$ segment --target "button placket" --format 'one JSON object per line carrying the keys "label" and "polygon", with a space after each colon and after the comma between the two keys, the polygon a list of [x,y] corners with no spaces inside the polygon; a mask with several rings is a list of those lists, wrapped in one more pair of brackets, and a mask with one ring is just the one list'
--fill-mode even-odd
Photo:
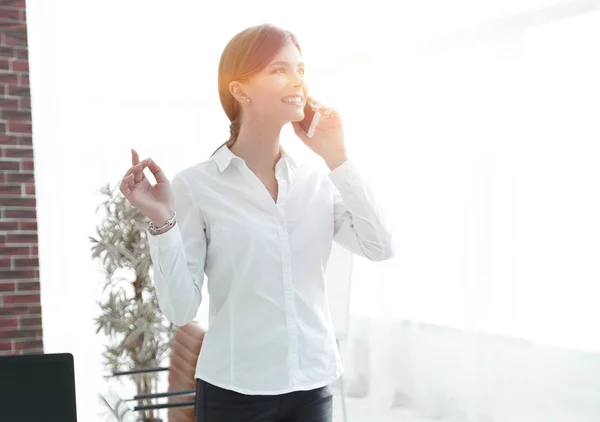
{"label": "button placket", "polygon": [[282,278],[286,311],[286,320],[288,339],[288,355],[289,373],[292,383],[297,382],[297,374],[299,370],[298,336],[297,319],[297,313],[295,305],[295,299],[293,281],[291,256],[289,240],[287,229],[287,222],[281,213],[279,219],[279,233],[281,249],[282,269]]}

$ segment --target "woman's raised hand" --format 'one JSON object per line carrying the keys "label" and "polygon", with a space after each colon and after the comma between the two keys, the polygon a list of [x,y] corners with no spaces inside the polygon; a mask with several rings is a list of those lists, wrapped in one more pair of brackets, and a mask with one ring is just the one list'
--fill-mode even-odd
{"label": "woman's raised hand", "polygon": [[[140,161],[138,154],[134,149],[131,149],[132,157],[132,165],[125,174],[120,185],[120,190],[127,200],[144,215],[153,222],[154,226],[160,226],[173,216],[174,208],[174,200],[173,195],[169,181],[159,166],[150,157]],[[146,167],[150,170],[156,180],[156,184],[152,185],[143,172]]]}

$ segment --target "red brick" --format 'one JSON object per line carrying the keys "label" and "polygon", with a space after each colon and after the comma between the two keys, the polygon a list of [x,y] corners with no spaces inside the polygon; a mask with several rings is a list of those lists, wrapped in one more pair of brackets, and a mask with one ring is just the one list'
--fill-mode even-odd
{"label": "red brick", "polygon": [[28,86],[30,85],[30,81],[28,76],[24,74],[20,74],[18,84],[22,86]]}
{"label": "red brick", "polygon": [[15,133],[32,133],[32,126],[31,121],[12,120],[8,120],[8,132]]}
{"label": "red brick", "polygon": [[18,29],[23,24],[15,21],[8,21],[1,19],[0,20],[0,31],[3,32],[12,31]]}
{"label": "red brick", "polygon": [[38,247],[36,246],[31,246],[30,249],[30,257],[38,257]]}
{"label": "red brick", "polygon": [[43,355],[44,353],[44,348],[42,347],[39,347],[35,348],[31,348],[25,349],[21,351],[17,351],[13,352],[16,354],[25,355]]}
{"label": "red brick", "polygon": [[22,209],[3,209],[5,210],[0,209],[3,215],[3,218],[8,219],[35,220],[37,214],[35,209],[30,209],[26,210]]}
{"label": "red brick", "polygon": [[19,281],[16,286],[16,291],[19,292],[39,292],[40,290],[40,282],[38,281],[23,282]]}
{"label": "red brick", "polygon": [[13,342],[11,341],[0,341],[0,356],[5,355],[12,351]]}
{"label": "red brick", "polygon": [[22,186],[20,185],[2,184],[4,185],[0,185],[0,196],[10,196],[21,195],[22,191]]}
{"label": "red brick", "polygon": [[19,223],[18,221],[18,226],[19,230],[28,231],[37,231],[37,221],[20,221]]}
{"label": "red brick", "polygon": [[14,47],[14,58],[22,60],[29,60],[28,53],[28,49],[24,47]]}
{"label": "red brick", "polygon": [[0,31],[4,32],[11,31],[18,29],[19,29],[22,24],[22,23],[14,21],[9,21],[1,19],[0,20]]}
{"label": "red brick", "polygon": [[0,21],[0,30],[2,30],[2,32],[10,32],[20,30],[24,27],[24,22],[3,20],[5,21]]}
{"label": "red brick", "polygon": [[38,336],[40,338],[33,340],[16,340],[13,342],[15,351],[28,350],[34,350],[38,351],[43,349],[42,336],[41,330]]}
{"label": "red brick", "polygon": [[0,258],[0,268],[11,268],[11,258],[9,257],[4,257]]}
{"label": "red brick", "polygon": [[[13,58],[15,50],[14,47],[0,46],[0,58]],[[5,76],[15,76],[17,75],[12,75],[8,73],[0,75],[0,81],[2,81],[2,77]]]}
{"label": "red brick", "polygon": [[[8,135],[4,132],[0,132],[0,144],[3,144],[3,146],[12,145],[18,145],[18,136]],[[2,123],[2,124],[6,125],[3,123]]]}
{"label": "red brick", "polygon": [[36,198],[10,198],[0,197],[0,207],[4,206],[5,207],[33,208],[37,207],[36,206]]}
{"label": "red brick", "polygon": [[25,195],[34,195],[36,194],[35,185],[33,184],[28,184],[24,186],[25,188]]}
{"label": "red brick", "polygon": [[[16,287],[14,282],[0,282],[0,294],[7,293],[13,293],[16,291]],[[0,328],[2,324],[0,319],[0,321]]]}
{"label": "red brick", "polygon": [[31,148],[5,148],[4,151],[4,157],[7,158],[33,158],[33,149]]}
{"label": "red brick", "polygon": [[27,39],[26,24],[19,24],[21,25],[16,25],[10,30],[5,30],[2,35],[2,39],[5,45],[16,46],[23,46],[23,47],[27,46]]}
{"label": "red brick", "polygon": [[13,109],[9,109],[9,108],[5,106],[2,111],[2,115],[4,119],[11,121],[18,121],[31,122],[31,112]]}
{"label": "red brick", "polygon": [[19,318],[19,321],[20,327],[41,327],[42,325],[42,320],[41,316],[28,316],[26,317],[24,316]]}
{"label": "red brick", "polygon": [[38,258],[22,257],[14,257],[13,256],[12,261],[14,268],[38,268],[39,266],[39,262]]}
{"label": "red brick", "polygon": [[37,233],[30,234],[30,233],[18,233],[14,234],[8,234],[6,237],[6,244],[37,244],[38,240],[38,237]]}
{"label": "red brick", "polygon": [[0,318],[5,317],[9,317],[23,315],[37,315],[41,314],[41,307],[39,303],[36,305],[26,304],[16,305],[12,307],[4,307],[0,306]]}
{"label": "red brick", "polygon": [[31,269],[27,270],[18,270],[10,269],[8,270],[0,269],[0,280],[28,279],[31,279],[35,278],[35,270]]}
{"label": "red brick", "polygon": [[[0,83],[5,83],[18,84],[19,82],[19,75],[15,73],[0,73]],[[4,47],[0,47],[0,54],[2,54]],[[13,50],[11,47],[10,52],[11,58],[13,54]]]}
{"label": "red brick", "polygon": [[[4,331],[0,331],[0,339],[33,339],[42,337],[42,330],[37,328],[29,328],[27,329],[17,329]],[[16,341],[15,344],[16,347]]]}
{"label": "red brick", "polygon": [[20,9],[11,7],[6,7],[4,2],[2,7],[1,5],[0,8],[0,19],[3,21],[13,21],[18,22],[21,20],[21,16]]}
{"label": "red brick", "polygon": [[0,330],[13,330],[18,328],[19,326],[19,321],[17,317],[13,317],[11,318],[6,318],[0,319]]}
{"label": "red brick", "polygon": [[7,89],[6,90],[6,95],[8,96],[12,96],[21,97],[25,96],[29,97],[30,95],[30,91],[29,87],[21,86],[17,84],[6,84]]}
{"label": "red brick", "polygon": [[18,171],[20,168],[19,162],[17,161],[10,161],[0,160],[0,170]]}
{"label": "red brick", "polygon": [[6,59],[0,59],[0,70],[10,70],[10,60]]}
{"label": "red brick", "polygon": [[7,174],[6,182],[9,183],[34,183],[34,172],[23,172],[25,171],[18,173],[11,173]]}
{"label": "red brick", "polygon": [[[23,146],[32,146],[32,135],[30,134],[20,134],[17,136],[18,140],[18,145]],[[29,97],[25,98],[29,101]]]}
{"label": "red brick", "polygon": [[25,9],[26,5],[26,4],[25,0],[3,0],[3,4],[6,6],[8,6],[16,8]]}
{"label": "red brick", "polygon": [[21,163],[21,170],[24,171],[33,171],[34,169],[34,161],[32,160],[22,160]]}
{"label": "red brick", "polygon": [[15,231],[19,230],[19,222],[15,221],[0,221],[0,232],[3,231]]}
{"label": "red brick", "polygon": [[35,294],[25,294],[3,295],[4,305],[20,304],[24,304],[39,303],[40,301],[40,294],[39,293]]}
{"label": "red brick", "polygon": [[16,255],[25,256],[29,256],[30,254],[30,248],[26,246],[0,246],[0,256],[12,256]]}
{"label": "red brick", "polygon": [[[27,110],[31,111],[31,101],[30,97],[28,97],[22,96],[24,97],[19,97],[18,104],[18,108],[21,110]],[[27,144],[30,145],[31,145],[31,143]]]}
{"label": "red brick", "polygon": [[11,61],[11,71],[16,72],[29,72],[29,68],[28,61],[29,60],[15,59]]}
{"label": "red brick", "polygon": [[3,109],[8,108],[13,108],[11,109],[19,108],[19,98],[21,97],[15,96],[11,97],[5,96],[7,97],[0,98],[0,105]]}

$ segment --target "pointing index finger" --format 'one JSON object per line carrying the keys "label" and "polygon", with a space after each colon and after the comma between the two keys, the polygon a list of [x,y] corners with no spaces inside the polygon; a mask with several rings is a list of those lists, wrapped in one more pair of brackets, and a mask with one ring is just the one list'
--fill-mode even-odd
{"label": "pointing index finger", "polygon": [[139,156],[137,152],[137,151],[132,148],[131,147],[132,159],[132,165],[134,166],[139,163]]}

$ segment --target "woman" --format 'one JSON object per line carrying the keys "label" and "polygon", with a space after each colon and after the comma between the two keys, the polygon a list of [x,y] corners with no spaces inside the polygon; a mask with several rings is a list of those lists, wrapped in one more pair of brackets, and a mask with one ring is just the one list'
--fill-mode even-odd
{"label": "woman", "polygon": [[[178,172],[170,183],[158,165],[149,157],[142,161],[132,149],[132,165],[120,184],[123,195],[150,220],[148,236],[159,306],[169,320],[180,327],[193,320],[201,302],[201,290],[206,272],[210,299],[208,327],[196,368],[197,389],[196,402],[196,421],[312,421],[332,421],[332,393],[329,385],[343,373],[337,348],[326,295],[324,275],[333,239],[356,254],[372,260],[385,260],[392,256],[391,234],[367,184],[347,157],[341,120],[336,112],[308,98],[300,47],[295,35],[268,24],[244,29],[228,43],[220,59],[218,81],[221,103],[231,122],[231,138],[205,161]],[[281,128],[291,122],[298,138],[322,158],[331,171],[299,165],[279,144]],[[324,115],[311,139],[307,137],[299,124],[307,101]],[[147,166],[157,182],[153,186],[142,173]]]}

